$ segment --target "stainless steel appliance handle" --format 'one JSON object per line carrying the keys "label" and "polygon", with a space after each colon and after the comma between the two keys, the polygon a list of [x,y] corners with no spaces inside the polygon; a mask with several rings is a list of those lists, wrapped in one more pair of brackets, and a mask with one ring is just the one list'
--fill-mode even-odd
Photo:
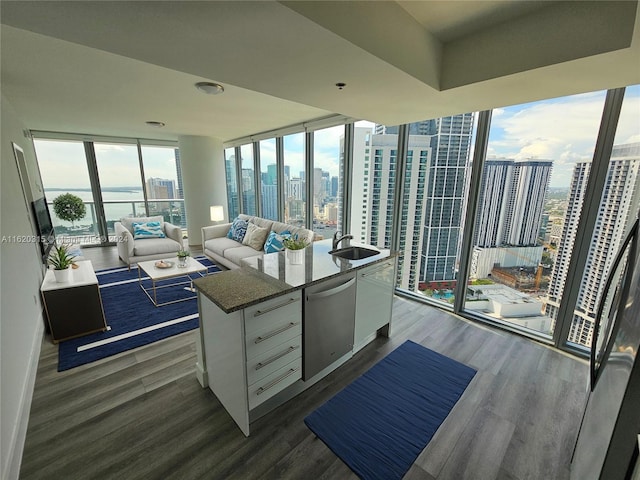
{"label": "stainless steel appliance handle", "polygon": [[286,301],[277,305],[276,305],[264,310],[257,310],[254,314],[253,316],[256,317],[263,315],[272,311],[293,303],[297,302],[299,299],[295,298],[291,298]]}
{"label": "stainless steel appliance handle", "polygon": [[266,334],[262,336],[257,337],[254,342],[256,344],[260,343],[289,329],[299,324],[299,322],[290,322],[290,323],[280,328]]}
{"label": "stainless steel appliance handle", "polygon": [[285,350],[267,359],[262,362],[260,362],[255,366],[255,370],[258,370],[272,363],[290,353],[295,350],[301,347],[298,345],[296,346],[290,346]]}
{"label": "stainless steel appliance handle", "polygon": [[265,385],[261,387],[257,390],[256,395],[259,395],[263,393],[267,390],[278,384],[280,382],[292,374],[298,371],[299,367],[295,368],[293,368],[289,369],[286,373],[277,378]]}
{"label": "stainless steel appliance handle", "polygon": [[[625,252],[629,243],[637,237],[639,220],[637,218],[622,244],[612,264],[606,281],[603,290],[603,295],[600,301],[596,315],[590,354],[590,390],[594,390],[598,375],[595,364],[597,352],[597,341],[603,312],[605,305],[606,294],[611,287],[614,279],[614,275],[620,263],[624,257]],[[611,343],[615,338],[615,327],[613,327],[610,337],[604,347],[604,356],[609,349]],[[634,244],[629,252],[629,257],[635,254],[637,240]],[[634,273],[630,270],[626,275],[627,279]],[[623,306],[618,304],[617,309]],[[630,268],[634,268],[633,267],[629,261]]]}
{"label": "stainless steel appliance handle", "polygon": [[343,291],[350,287],[355,283],[356,279],[352,278],[343,284],[333,288],[323,291],[316,293],[307,293],[307,300],[314,300],[319,298],[323,298],[334,295]]}

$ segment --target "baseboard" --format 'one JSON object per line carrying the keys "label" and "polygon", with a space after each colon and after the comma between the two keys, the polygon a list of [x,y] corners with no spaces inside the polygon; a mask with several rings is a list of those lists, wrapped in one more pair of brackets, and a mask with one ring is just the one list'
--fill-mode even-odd
{"label": "baseboard", "polygon": [[45,331],[44,327],[45,323],[42,311],[37,321],[38,327],[35,334],[31,348],[30,360],[27,371],[28,377],[23,391],[21,394],[20,409],[17,426],[12,435],[12,440],[6,465],[2,477],[5,480],[17,480],[19,476],[23,452],[25,443],[28,424],[40,354]]}

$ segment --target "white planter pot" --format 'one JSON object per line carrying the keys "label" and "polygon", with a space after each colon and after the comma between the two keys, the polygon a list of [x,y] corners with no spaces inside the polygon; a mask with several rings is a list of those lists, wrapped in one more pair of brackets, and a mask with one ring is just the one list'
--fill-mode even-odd
{"label": "white planter pot", "polygon": [[287,249],[287,257],[289,261],[290,264],[302,264],[304,261],[304,254],[305,250],[304,249],[296,250],[291,250]]}
{"label": "white planter pot", "polygon": [[56,282],[61,283],[66,283],[70,282],[71,278],[71,273],[72,271],[70,267],[67,268],[63,270],[58,270],[54,269],[53,271]]}

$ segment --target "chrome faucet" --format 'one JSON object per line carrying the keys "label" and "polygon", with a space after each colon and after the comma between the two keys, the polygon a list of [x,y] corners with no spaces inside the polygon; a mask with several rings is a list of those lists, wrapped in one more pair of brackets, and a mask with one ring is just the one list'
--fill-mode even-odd
{"label": "chrome faucet", "polygon": [[336,231],[333,236],[333,242],[332,244],[333,248],[331,249],[336,250],[338,246],[338,245],[341,241],[346,239],[347,241],[347,245],[350,245],[349,244],[348,240],[353,239],[353,235],[349,234],[346,234],[338,238],[338,232]]}

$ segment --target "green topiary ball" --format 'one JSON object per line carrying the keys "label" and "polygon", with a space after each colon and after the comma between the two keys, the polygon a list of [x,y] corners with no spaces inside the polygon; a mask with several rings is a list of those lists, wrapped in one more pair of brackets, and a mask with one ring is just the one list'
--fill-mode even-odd
{"label": "green topiary ball", "polygon": [[86,207],[81,198],[75,195],[68,193],[56,197],[53,201],[54,213],[62,220],[73,222],[82,219],[86,214]]}

